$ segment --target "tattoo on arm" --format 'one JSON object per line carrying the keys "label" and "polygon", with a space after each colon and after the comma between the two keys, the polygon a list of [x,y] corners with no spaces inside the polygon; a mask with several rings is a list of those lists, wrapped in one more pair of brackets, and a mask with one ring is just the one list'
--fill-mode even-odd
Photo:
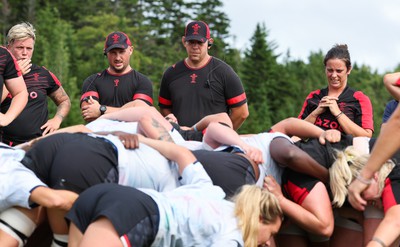
{"label": "tattoo on arm", "polygon": [[62,120],[63,119],[64,119],[67,114],[68,114],[70,110],[71,104],[70,100],[67,94],[63,88],[64,87],[61,87],[58,89],[50,95],[50,96],[57,106],[57,110],[56,115],[60,116]]}
{"label": "tattoo on arm", "polygon": [[169,142],[173,142],[173,141],[172,137],[171,137],[166,129],[162,126],[161,125],[156,119],[152,118],[152,126],[158,133],[158,140],[168,141]]}

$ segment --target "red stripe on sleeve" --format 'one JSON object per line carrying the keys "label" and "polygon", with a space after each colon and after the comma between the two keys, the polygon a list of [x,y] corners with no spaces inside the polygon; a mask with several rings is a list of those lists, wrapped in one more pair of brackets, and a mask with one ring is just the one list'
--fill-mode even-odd
{"label": "red stripe on sleeve", "polygon": [[61,86],[61,83],[55,75],[50,71],[48,71],[55,82],[58,86]]}
{"label": "red stripe on sleeve", "polygon": [[319,89],[317,90],[316,90],[310,93],[306,98],[304,102],[301,110],[299,115],[298,116],[299,119],[302,119],[302,115],[304,114],[304,111],[308,104],[308,100],[312,98],[314,98],[312,97],[316,94],[320,94],[320,89]]}
{"label": "red stripe on sleeve", "polygon": [[16,58],[15,57],[6,47],[2,46],[0,47],[3,47],[6,51],[9,55],[10,55],[14,62],[14,67],[17,72],[17,77],[23,76],[21,69],[18,63]]}
{"label": "red stripe on sleeve", "polygon": [[81,99],[81,101],[87,97],[91,97],[89,96],[95,97],[99,99],[99,97],[98,93],[93,91],[88,91],[90,92],[87,92],[82,95],[80,101]]}
{"label": "red stripe on sleeve", "polygon": [[153,106],[153,99],[147,95],[145,94],[135,94],[133,98],[133,100],[140,99],[150,102]]}
{"label": "red stripe on sleeve", "polygon": [[368,97],[363,93],[360,91],[358,91],[354,93],[354,97],[359,101],[361,109],[362,115],[361,123],[362,125],[361,127],[365,129],[372,129],[370,130],[374,131],[373,117],[373,113],[372,104]]}
{"label": "red stripe on sleeve", "polygon": [[227,100],[227,104],[229,105],[233,105],[240,102],[244,100],[246,100],[246,94],[244,93],[241,94],[233,98]]}
{"label": "red stripe on sleeve", "polygon": [[171,106],[172,104],[171,100],[166,99],[159,96],[159,103],[160,103],[167,106]]}

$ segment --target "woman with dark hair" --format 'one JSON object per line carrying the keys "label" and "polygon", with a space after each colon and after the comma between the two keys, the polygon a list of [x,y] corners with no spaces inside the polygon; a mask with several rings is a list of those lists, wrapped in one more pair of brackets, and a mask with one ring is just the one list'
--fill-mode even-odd
{"label": "woman with dark hair", "polygon": [[374,130],[372,105],[370,99],[362,92],[349,87],[348,84],[348,78],[352,69],[350,56],[347,45],[343,44],[339,44],[330,49],[324,58],[325,72],[327,79],[329,85],[325,88],[313,91],[307,96],[300,113],[298,117],[316,125],[324,129],[336,129],[346,134],[350,134],[354,136],[362,136],[371,137]]}

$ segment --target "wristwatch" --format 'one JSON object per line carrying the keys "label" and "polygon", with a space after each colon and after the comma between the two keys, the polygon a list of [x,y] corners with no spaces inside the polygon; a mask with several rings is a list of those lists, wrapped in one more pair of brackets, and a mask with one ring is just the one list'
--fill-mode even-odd
{"label": "wristwatch", "polygon": [[106,112],[107,108],[105,105],[101,105],[99,109],[100,110],[100,114],[102,115]]}

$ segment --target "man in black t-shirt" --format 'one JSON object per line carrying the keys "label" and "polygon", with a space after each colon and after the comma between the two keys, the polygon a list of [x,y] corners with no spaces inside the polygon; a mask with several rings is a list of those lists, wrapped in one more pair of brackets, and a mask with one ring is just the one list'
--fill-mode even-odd
{"label": "man in black t-shirt", "polygon": [[93,121],[103,114],[117,111],[122,107],[142,105],[153,105],[153,98],[152,83],[147,77],[133,69],[129,64],[131,56],[133,52],[133,47],[129,38],[124,32],[112,32],[107,37],[105,43],[104,51],[109,63],[109,67],[101,72],[89,76],[84,82],[81,93],[81,103],[82,117],[87,121]]}
{"label": "man in black t-shirt", "polygon": [[[57,77],[44,67],[30,63],[33,54],[36,36],[34,27],[29,23],[23,22],[12,27],[7,34],[7,47],[17,60],[22,73],[29,94],[28,98],[28,102],[21,114],[9,125],[3,129],[2,141],[11,146],[26,142],[37,137],[53,132],[59,128],[63,120],[69,113],[71,104],[68,96]],[[49,119],[48,112],[47,97],[48,95],[57,106],[57,111],[53,118]],[[10,108],[13,97],[9,94],[1,105],[1,111],[5,112]]]}
{"label": "man in black t-shirt", "polygon": [[161,81],[159,96],[159,105],[162,115],[176,120],[179,125],[191,127],[202,118],[208,115],[224,112],[228,113],[232,121],[234,130],[237,130],[249,115],[246,95],[241,80],[232,68],[223,61],[209,55],[208,52],[213,42],[208,25],[202,21],[193,21],[186,25],[185,34],[182,38],[182,42],[187,51],[188,57],[178,62],[166,70]]}

